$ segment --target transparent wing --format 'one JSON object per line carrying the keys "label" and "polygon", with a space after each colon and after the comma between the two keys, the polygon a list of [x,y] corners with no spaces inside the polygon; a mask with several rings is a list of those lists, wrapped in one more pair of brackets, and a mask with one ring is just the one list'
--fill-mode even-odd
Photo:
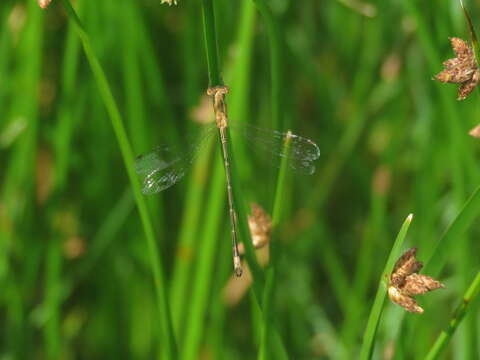
{"label": "transparent wing", "polygon": [[[255,148],[272,156],[281,159],[286,157],[290,168],[296,171],[310,175],[315,172],[315,166],[313,162],[319,158],[320,154],[320,150],[316,143],[309,139],[293,134],[283,133],[275,130],[259,128],[248,124],[236,122],[230,125],[230,128],[236,133],[240,134]],[[283,150],[285,140],[287,136],[291,136],[290,150],[286,156]],[[275,162],[279,165],[280,161]]]}
{"label": "transparent wing", "polygon": [[196,157],[203,147],[215,132],[213,131],[214,127],[210,127],[199,136],[199,140],[190,145],[185,149],[161,145],[149,152],[138,156],[135,161],[136,172],[142,177],[142,192],[147,195],[158,193],[172,186],[182,179],[187,172]]}

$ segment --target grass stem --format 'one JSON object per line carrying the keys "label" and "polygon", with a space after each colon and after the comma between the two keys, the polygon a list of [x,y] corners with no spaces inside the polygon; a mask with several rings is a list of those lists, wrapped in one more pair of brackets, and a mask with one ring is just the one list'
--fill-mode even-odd
{"label": "grass stem", "polygon": [[175,359],[177,354],[174,335],[172,329],[168,300],[166,293],[166,286],[161,261],[152,223],[145,200],[140,189],[140,185],[134,170],[134,155],[125,130],[120,112],[114,98],[104,71],[94,51],[89,37],[75,11],[71,5],[69,0],[61,0],[73,25],[81,41],[88,61],[99,89],[101,97],[107,110],[116,137],[118,142],[130,182],[133,191],[145,234],[148,247],[156,292],[160,322],[163,354],[168,359]]}
{"label": "grass stem", "polygon": [[363,339],[363,342],[360,353],[360,360],[367,360],[371,359],[373,352],[376,333],[381,317],[386,296],[387,290],[387,283],[396,261],[400,254],[401,249],[413,216],[411,213],[404,222],[400,230],[394,243],[380,279],[379,284],[375,298],[374,303],[372,307]]}
{"label": "grass stem", "polygon": [[439,358],[447,346],[456,330],[465,316],[471,308],[471,304],[478,295],[480,291],[480,272],[478,272],[475,278],[464,295],[462,303],[457,307],[454,313],[449,325],[439,336],[432,347],[430,351],[425,358],[425,360],[434,360]]}

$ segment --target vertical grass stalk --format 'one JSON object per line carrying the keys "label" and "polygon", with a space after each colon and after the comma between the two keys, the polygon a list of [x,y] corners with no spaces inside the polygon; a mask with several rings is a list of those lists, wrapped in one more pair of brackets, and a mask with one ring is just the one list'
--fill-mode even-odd
{"label": "vertical grass stalk", "polygon": [[282,46],[282,38],[280,35],[280,31],[279,26],[271,10],[265,1],[266,0],[253,0],[257,8],[264,20],[268,31],[268,35],[270,50],[271,95],[272,109],[272,128],[278,129],[282,128],[282,115],[281,107],[283,98],[282,85],[283,87],[282,68],[282,56],[281,52]]}
{"label": "vertical grass stalk", "polygon": [[441,355],[451,339],[454,333],[469,310],[470,310],[472,301],[477,297],[480,291],[480,272],[478,272],[475,278],[466,292],[463,298],[462,302],[456,309],[448,327],[439,336],[432,347],[430,351],[426,356],[425,360],[431,360],[438,359],[440,355]]}
{"label": "vertical grass stalk", "polygon": [[175,359],[177,351],[171,323],[171,319],[166,291],[166,287],[161,260],[155,238],[154,230],[152,224],[145,200],[141,192],[139,183],[134,168],[134,156],[125,130],[120,112],[116,103],[104,72],[97,57],[96,56],[91,44],[90,39],[69,0],[61,0],[67,12],[69,19],[72,23],[81,41],[88,61],[99,89],[101,97],[107,110],[110,119],[118,142],[139,212],[149,251],[157,299],[161,331],[162,351],[166,359]]}
{"label": "vertical grass stalk", "polygon": [[[258,360],[263,360],[272,359],[273,349],[273,332],[271,332],[271,326],[274,321],[274,302],[275,282],[277,270],[277,263],[280,245],[278,241],[279,227],[286,205],[284,195],[286,191],[287,180],[288,156],[290,151],[291,139],[290,132],[287,132],[282,153],[283,153],[276,189],[272,217],[272,236],[270,242],[270,263],[267,269],[266,280],[262,299],[263,319],[264,318],[261,339],[260,350],[258,356]],[[286,354],[283,355],[287,358]]]}
{"label": "vertical grass stalk", "polygon": [[[250,236],[244,204],[238,188],[235,184],[238,184],[238,177],[235,170],[235,164],[231,141],[228,141],[226,145],[230,158],[231,177],[233,196],[233,202],[236,206],[235,210],[238,216],[239,236],[245,247],[245,256],[252,273],[254,294],[257,302],[261,305],[260,301],[263,297],[263,291],[265,287],[264,275],[256,259],[255,252]],[[212,0],[202,0],[206,54],[208,66],[210,87],[223,85],[221,78],[219,67],[217,40],[215,29],[215,16],[213,8]],[[276,347],[285,353],[284,347],[279,337],[278,333],[274,329],[273,335]],[[227,126],[227,137],[231,140]]]}
{"label": "vertical grass stalk", "polygon": [[[263,285],[263,273],[256,259],[254,250],[250,238],[248,226],[246,219],[246,212],[237,187],[238,182],[238,178],[236,174],[234,156],[231,143],[231,137],[227,126],[227,137],[230,141],[227,142],[227,146],[230,157],[230,162],[232,187],[235,210],[238,216],[239,234],[240,240],[244,243],[246,251],[245,257],[246,257],[250,267],[254,281],[253,285],[259,300],[261,296]],[[215,25],[215,17],[212,0],[202,0],[203,21],[205,45],[209,77],[209,86],[211,87],[223,85],[219,67],[217,39]]]}
{"label": "vertical grass stalk", "polygon": [[404,222],[399,232],[392,248],[386,264],[382,273],[374,302],[369,317],[366,329],[364,335],[360,355],[360,360],[370,360],[373,353],[375,338],[382,313],[387,291],[387,282],[392,271],[395,263],[400,254],[401,248],[405,239],[409,227],[412,220],[413,214],[410,214]]}

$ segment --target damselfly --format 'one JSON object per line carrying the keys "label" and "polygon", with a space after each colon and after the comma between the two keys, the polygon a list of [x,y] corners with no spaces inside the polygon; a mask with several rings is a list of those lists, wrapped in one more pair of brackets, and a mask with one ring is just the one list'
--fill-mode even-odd
{"label": "damselfly", "polygon": [[[226,179],[230,218],[231,224],[233,257],[235,273],[238,277],[242,273],[237,245],[237,218],[232,187],[230,164],[228,128],[242,135],[252,146],[261,150],[274,157],[285,158],[291,169],[307,174],[313,174],[315,167],[313,163],[320,155],[320,151],[318,147],[312,140],[293,134],[264,129],[245,124],[229,124],[226,111],[224,96],[229,90],[225,87],[209,88],[209,95],[213,96],[216,122],[209,127],[195,143],[182,152],[177,152],[166,146],[160,146],[145,154],[138,156],[136,160],[136,171],[143,177],[142,190],[143,194],[154,194],[162,191],[172,186],[184,177],[202,147],[213,134],[218,130],[221,142]],[[290,139],[288,152],[284,152],[284,144],[287,137]]]}

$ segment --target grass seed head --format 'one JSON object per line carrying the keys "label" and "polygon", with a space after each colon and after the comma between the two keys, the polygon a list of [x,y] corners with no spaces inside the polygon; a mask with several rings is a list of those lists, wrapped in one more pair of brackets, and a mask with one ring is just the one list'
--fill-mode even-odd
{"label": "grass seed head", "polygon": [[480,139],[480,124],[477,125],[469,131],[469,135],[473,137],[478,139],[479,137]]}
{"label": "grass seed head", "polygon": [[445,83],[451,83],[460,84],[458,91],[458,100],[464,100],[476,87],[480,79],[480,71],[478,67],[472,47],[466,42],[460,38],[452,37],[450,39],[452,47],[456,57],[443,62],[444,70],[435,76],[435,79]]}
{"label": "grass seed head", "polygon": [[45,9],[49,6],[52,0],[37,0],[37,2],[40,7],[40,8]]}
{"label": "grass seed head", "polygon": [[418,273],[424,264],[416,260],[416,248],[411,248],[404,253],[398,260],[391,275],[388,290],[388,294],[391,301],[401,306],[406,310],[413,313],[423,313],[424,310],[417,304],[413,296],[424,294],[428,292],[445,286],[438,281],[428,276],[419,274]]}
{"label": "grass seed head", "polygon": [[252,213],[248,217],[248,223],[254,247],[258,249],[264,246],[269,243],[270,239],[271,232],[272,226],[272,219],[259,204],[253,203],[251,205]]}
{"label": "grass seed head", "polygon": [[161,4],[164,4],[165,3],[171,6],[173,3],[173,5],[177,5],[177,0],[161,0]]}

